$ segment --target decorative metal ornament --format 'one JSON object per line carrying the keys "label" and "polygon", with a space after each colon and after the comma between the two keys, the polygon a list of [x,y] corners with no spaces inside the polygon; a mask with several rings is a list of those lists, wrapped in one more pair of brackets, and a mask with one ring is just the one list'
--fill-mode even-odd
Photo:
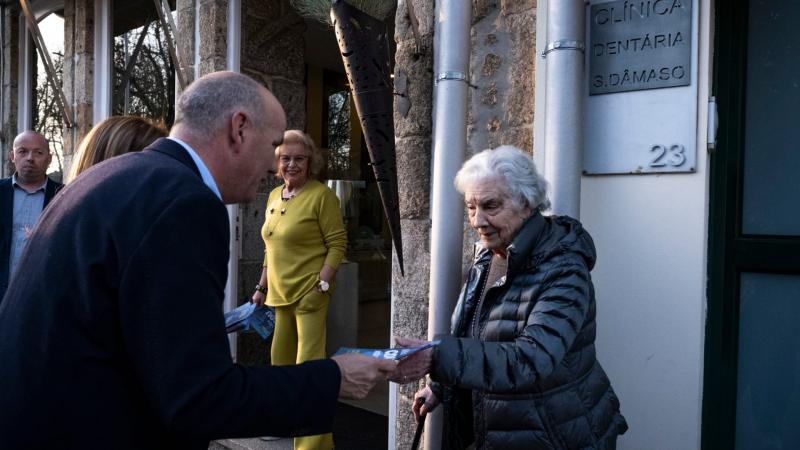
{"label": "decorative metal ornament", "polygon": [[333,0],[331,10],[331,16],[360,122],[363,130],[370,159],[380,193],[401,272],[404,273],[399,206],[393,114],[393,86],[391,80],[390,58],[387,40],[387,28],[384,23],[366,14],[341,0]]}

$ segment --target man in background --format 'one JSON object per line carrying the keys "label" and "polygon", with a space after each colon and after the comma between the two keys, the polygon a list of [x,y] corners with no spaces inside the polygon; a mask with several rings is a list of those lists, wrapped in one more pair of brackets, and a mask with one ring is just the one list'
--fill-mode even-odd
{"label": "man in background", "polygon": [[361,398],[396,369],[394,362],[352,354],[290,366],[242,367],[231,361],[222,310],[229,252],[227,204],[253,201],[260,180],[275,170],[274,149],[281,141],[287,122],[282,108],[271,93],[246,75],[220,71],[198,79],[179,97],[175,124],[168,138],[160,139],[145,150],[115,157],[99,164],[64,188],[57,201],[44,213],[23,255],[0,310],[0,433],[3,449],[135,449],[158,448],[207,450],[210,440],[230,437],[311,435],[331,432],[338,397]]}
{"label": "man in background", "polygon": [[9,155],[9,159],[13,163],[16,170],[12,177],[0,180],[0,303],[4,295],[10,278],[13,273],[26,242],[33,228],[44,208],[62,185],[46,176],[46,172],[51,160],[51,155],[48,142],[44,136],[34,131],[26,131],[16,136],[13,142],[13,148]]}

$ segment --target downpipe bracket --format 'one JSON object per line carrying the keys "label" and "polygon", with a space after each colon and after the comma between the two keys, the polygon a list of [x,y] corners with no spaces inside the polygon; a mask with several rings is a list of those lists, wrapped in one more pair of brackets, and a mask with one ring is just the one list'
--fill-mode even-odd
{"label": "downpipe bracket", "polygon": [[567,50],[575,50],[585,54],[585,45],[583,41],[573,40],[557,40],[549,43],[546,47],[541,56],[545,58],[550,53],[554,51]]}
{"label": "downpipe bracket", "polygon": [[457,71],[446,71],[438,74],[436,79],[436,83],[443,81],[449,80],[456,81],[462,81],[469,84],[467,74],[463,72]]}
{"label": "downpipe bracket", "polygon": [[469,88],[477,89],[478,86],[471,84],[469,81],[467,74],[457,71],[446,71],[438,74],[435,83],[438,85],[440,81],[460,81],[465,83]]}

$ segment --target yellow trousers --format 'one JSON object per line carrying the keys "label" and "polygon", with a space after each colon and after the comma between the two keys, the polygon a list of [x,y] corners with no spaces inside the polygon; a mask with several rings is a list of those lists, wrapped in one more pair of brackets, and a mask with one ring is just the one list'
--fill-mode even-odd
{"label": "yellow trousers", "polygon": [[[299,364],[305,361],[325,358],[326,344],[326,323],[329,297],[329,293],[321,293],[313,289],[294,304],[275,307],[275,326],[271,352],[271,361],[273,365],[288,365]],[[330,450],[334,448],[332,433],[319,435],[299,437],[294,439],[294,450]]]}

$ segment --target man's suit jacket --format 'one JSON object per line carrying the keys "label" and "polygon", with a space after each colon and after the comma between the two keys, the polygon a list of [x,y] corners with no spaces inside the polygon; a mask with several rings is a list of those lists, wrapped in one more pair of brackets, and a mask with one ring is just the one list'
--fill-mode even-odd
{"label": "man's suit jacket", "polygon": [[[13,205],[14,193],[11,176],[8,178],[0,179],[0,300],[1,302],[8,285],[13,216]],[[63,185],[49,178],[48,177],[44,195],[44,202],[43,206],[46,207],[50,201]]]}
{"label": "man's suit jacket", "polygon": [[222,312],[222,303],[227,272],[229,232],[226,207],[202,181],[188,153],[176,143],[162,138],[146,150],[113,158],[94,167],[63,189],[58,199],[44,213],[19,264],[24,276],[13,277],[0,313],[0,446],[10,449],[69,448],[82,449],[207,448],[209,440],[225,437],[330,433],[339,390],[340,372],[334,360],[322,360],[286,367],[241,367],[231,361]]}

